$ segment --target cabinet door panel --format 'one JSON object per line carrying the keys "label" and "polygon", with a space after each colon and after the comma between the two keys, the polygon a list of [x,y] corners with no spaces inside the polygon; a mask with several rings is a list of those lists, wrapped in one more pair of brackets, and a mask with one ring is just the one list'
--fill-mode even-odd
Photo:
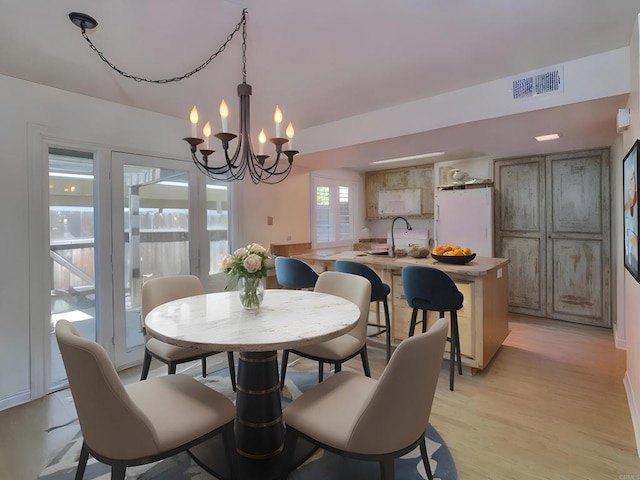
{"label": "cabinet door panel", "polygon": [[541,243],[539,238],[511,237],[503,235],[501,246],[500,257],[509,258],[510,262],[508,267],[509,281],[509,304],[513,311],[520,307],[522,313],[527,313],[531,311],[540,311],[544,305],[544,291],[541,287],[540,270],[542,266],[540,260]]}
{"label": "cabinet door panel", "polygon": [[590,318],[592,322],[599,322],[603,313],[601,274],[602,268],[601,259],[600,242],[587,241],[577,242],[573,240],[554,240],[552,244],[553,270],[553,277],[557,280],[553,283],[552,308],[554,317],[568,316],[578,316],[582,318]]}
{"label": "cabinet door panel", "polygon": [[510,311],[531,315],[544,316],[546,304],[545,278],[546,274],[545,203],[545,166],[544,157],[533,157],[526,159],[500,160],[495,162],[496,187],[499,193],[495,206],[496,238],[495,252],[496,256],[510,259],[509,268],[509,305]]}
{"label": "cabinet door panel", "polygon": [[577,233],[598,234],[602,233],[602,205],[600,194],[602,189],[601,182],[601,160],[599,155],[595,157],[574,158],[550,160],[549,167],[550,196],[552,201],[550,211],[552,233]]}
{"label": "cabinet door panel", "polygon": [[433,218],[434,208],[434,192],[433,169],[432,165],[367,172],[365,178],[365,191],[367,219],[390,218],[396,215],[388,214],[381,214],[379,211],[379,195],[381,191],[405,189],[420,189],[420,212],[408,216],[422,218]]}
{"label": "cabinet door panel", "polygon": [[607,151],[588,151],[565,154],[551,155],[547,157],[547,213],[547,313],[551,318],[606,327],[611,327],[610,286],[610,239],[609,160]]}
{"label": "cabinet door panel", "polygon": [[503,206],[499,216],[502,230],[517,232],[531,232],[536,233],[540,231],[543,218],[541,214],[542,204],[538,201],[543,195],[542,186],[540,182],[543,173],[541,161],[537,158],[530,162],[511,164],[499,165],[499,190]]}

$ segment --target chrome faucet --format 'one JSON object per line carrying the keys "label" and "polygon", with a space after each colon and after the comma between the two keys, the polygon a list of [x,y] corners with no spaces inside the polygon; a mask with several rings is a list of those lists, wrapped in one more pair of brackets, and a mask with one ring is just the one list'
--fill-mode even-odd
{"label": "chrome faucet", "polygon": [[400,216],[393,218],[391,228],[391,246],[390,255],[391,257],[395,257],[395,248],[394,229],[394,225],[397,220],[400,219],[404,220],[406,227],[407,230],[412,230],[412,228],[410,224],[406,218],[401,216]]}

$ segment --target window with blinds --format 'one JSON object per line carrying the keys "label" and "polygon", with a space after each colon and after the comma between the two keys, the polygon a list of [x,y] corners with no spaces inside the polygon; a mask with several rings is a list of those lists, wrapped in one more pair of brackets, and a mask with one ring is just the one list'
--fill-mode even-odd
{"label": "window with blinds", "polygon": [[348,181],[319,177],[314,177],[313,184],[314,200],[312,204],[312,230],[314,248],[349,245],[353,242],[355,237],[354,230],[354,211],[352,205],[356,203],[356,185]]}

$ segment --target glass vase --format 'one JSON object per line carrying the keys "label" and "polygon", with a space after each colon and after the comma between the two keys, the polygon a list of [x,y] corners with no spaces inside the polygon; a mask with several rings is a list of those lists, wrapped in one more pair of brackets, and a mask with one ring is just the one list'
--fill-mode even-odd
{"label": "glass vase", "polygon": [[247,277],[240,277],[238,284],[239,297],[241,303],[244,308],[250,310],[259,308],[263,300],[264,294],[263,278]]}

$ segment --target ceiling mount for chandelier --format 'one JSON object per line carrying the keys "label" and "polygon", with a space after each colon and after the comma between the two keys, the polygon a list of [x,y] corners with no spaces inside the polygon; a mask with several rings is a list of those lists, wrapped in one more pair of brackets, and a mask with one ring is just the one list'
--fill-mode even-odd
{"label": "ceiling mount for chandelier", "polygon": [[[274,116],[276,135],[269,140],[275,147],[275,160],[268,162],[269,156],[263,153],[266,135],[263,129],[258,138],[260,145],[259,153],[255,154],[251,141],[250,126],[250,97],[252,93],[252,86],[246,83],[246,37],[247,9],[243,9],[241,19],[218,50],[199,66],[183,75],[176,77],[155,80],[133,75],[118,68],[106,58],[102,52],[98,50],[86,34],[86,29],[94,29],[98,24],[97,20],[83,13],[73,12],[69,14],[70,20],[82,30],[82,35],[91,47],[107,65],[122,76],[141,82],[163,84],[183,80],[202,70],[225,49],[236,33],[242,28],[242,82],[237,89],[240,107],[240,118],[238,134],[227,132],[228,109],[223,99],[220,108],[222,123],[222,131],[213,135],[220,140],[224,154],[224,162],[214,165],[211,160],[214,150],[209,149],[210,123],[206,123],[203,129],[204,139],[197,136],[198,115],[195,105],[191,112],[192,136],[183,139],[189,144],[192,160],[201,172],[213,179],[223,181],[242,180],[247,172],[254,183],[263,183],[274,184],[283,181],[290,173],[294,158],[299,152],[293,149],[294,128],[290,122],[287,128],[285,137],[280,135],[280,124],[282,120],[282,113],[277,105]],[[235,150],[232,155],[229,154],[230,142],[237,138]],[[199,148],[200,159],[198,155],[198,147],[204,144],[204,148]]]}

